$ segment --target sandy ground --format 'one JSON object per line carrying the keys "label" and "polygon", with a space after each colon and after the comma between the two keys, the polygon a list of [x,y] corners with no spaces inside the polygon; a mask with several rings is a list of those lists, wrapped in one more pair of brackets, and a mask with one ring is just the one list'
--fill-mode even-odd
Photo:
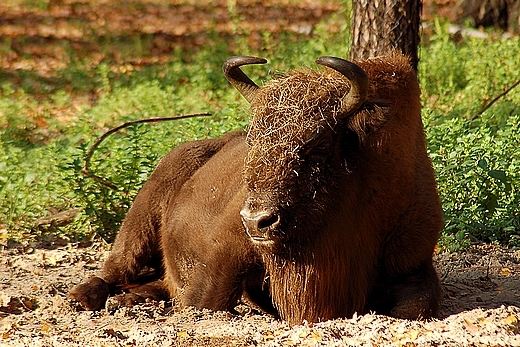
{"label": "sandy ground", "polygon": [[373,314],[355,316],[350,319],[340,319],[314,324],[305,324],[293,327],[269,316],[256,313],[243,305],[240,315],[189,308],[180,309],[170,302],[150,302],[132,307],[110,307],[97,312],[76,311],[64,297],[70,288],[99,269],[109,251],[101,246],[81,248],[75,244],[53,249],[11,248],[0,251],[0,346],[372,346],[520,346],[520,251],[512,251],[492,246],[476,246],[464,252],[436,255],[436,265],[444,287],[440,319],[424,322],[400,320]]}

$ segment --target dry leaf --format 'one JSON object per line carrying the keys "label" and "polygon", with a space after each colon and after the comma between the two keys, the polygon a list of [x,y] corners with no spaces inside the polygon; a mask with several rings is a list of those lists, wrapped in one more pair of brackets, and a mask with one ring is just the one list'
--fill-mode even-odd
{"label": "dry leaf", "polygon": [[37,118],[36,116],[35,123],[36,127],[41,128],[46,128],[48,127],[47,120],[42,116],[38,116]]}
{"label": "dry leaf", "polygon": [[469,332],[474,333],[478,332],[478,327],[474,324],[468,320],[466,319],[464,319],[464,324],[466,328]]}
{"label": "dry leaf", "polygon": [[316,332],[312,332],[311,334],[311,338],[312,342],[317,343],[321,342],[322,341],[322,337]]}
{"label": "dry leaf", "polygon": [[369,315],[364,315],[366,316],[362,316],[359,323],[362,324],[368,324],[372,322],[375,318],[373,316]]}
{"label": "dry leaf", "polygon": [[275,336],[278,336],[285,332],[285,329],[279,328],[281,329],[277,329],[274,333]]}
{"label": "dry leaf", "polygon": [[509,316],[504,319],[504,323],[508,325],[518,325],[518,319],[515,315],[511,314]]}
{"label": "dry leaf", "polygon": [[408,332],[409,338],[413,340],[416,340],[419,335],[420,335],[420,331],[418,330],[413,329],[409,331]]}
{"label": "dry leaf", "polygon": [[8,242],[8,234],[7,229],[2,226],[0,226],[0,245],[7,246]]}
{"label": "dry leaf", "polygon": [[511,269],[506,267],[505,267],[501,269],[501,274],[504,276],[510,276],[512,273]]}
{"label": "dry leaf", "polygon": [[34,309],[34,305],[32,301],[28,300],[24,300],[23,303],[24,307],[30,310],[33,310]]}
{"label": "dry leaf", "polygon": [[55,267],[57,265],[57,261],[56,256],[52,254],[52,255],[49,256],[45,259],[47,263],[53,267]]}
{"label": "dry leaf", "polygon": [[177,338],[182,338],[180,339],[188,337],[188,333],[184,330],[177,332]]}
{"label": "dry leaf", "polygon": [[2,339],[6,339],[10,338],[10,337],[12,333],[15,329],[15,327],[10,323],[6,323],[1,327],[3,331],[2,334]]}

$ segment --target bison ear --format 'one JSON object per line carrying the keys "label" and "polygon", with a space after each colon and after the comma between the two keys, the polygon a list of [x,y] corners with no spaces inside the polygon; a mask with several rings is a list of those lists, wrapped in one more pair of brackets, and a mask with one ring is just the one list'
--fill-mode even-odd
{"label": "bison ear", "polygon": [[226,78],[244,97],[250,104],[254,98],[254,96],[259,88],[240,68],[240,66],[252,64],[263,64],[267,63],[267,59],[250,56],[234,56],[227,59],[224,63],[222,69]]}
{"label": "bison ear", "polygon": [[384,126],[388,120],[391,110],[389,103],[384,101],[369,101],[364,104],[363,108],[350,117],[347,118],[346,123],[346,128],[357,135],[358,139],[362,142],[370,135],[376,132]]}

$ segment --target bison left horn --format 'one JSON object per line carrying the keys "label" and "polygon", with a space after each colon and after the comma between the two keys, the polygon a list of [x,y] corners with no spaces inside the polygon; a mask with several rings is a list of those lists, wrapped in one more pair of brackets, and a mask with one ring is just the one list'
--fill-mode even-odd
{"label": "bison left horn", "polygon": [[368,77],[363,69],[357,65],[349,61],[340,58],[328,56],[323,56],[315,60],[317,64],[323,65],[333,69],[339,72],[349,80],[351,87],[347,95],[343,97],[339,114],[343,116],[348,116],[354,113],[364,102],[368,93],[369,83]]}
{"label": "bison left horn", "polygon": [[263,64],[267,63],[267,59],[250,56],[234,56],[227,59],[224,63],[222,69],[226,78],[244,97],[250,104],[253,99],[255,93],[259,88],[240,68],[240,66],[252,64]]}

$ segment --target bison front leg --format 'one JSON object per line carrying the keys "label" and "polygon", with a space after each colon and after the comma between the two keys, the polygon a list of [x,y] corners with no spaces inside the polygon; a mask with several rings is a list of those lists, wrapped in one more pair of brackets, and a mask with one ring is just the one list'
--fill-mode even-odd
{"label": "bison front leg", "polygon": [[236,314],[236,307],[240,302],[244,303],[253,309],[275,316],[279,316],[273,305],[267,286],[264,282],[265,272],[264,268],[254,266],[248,273],[241,273],[237,272],[237,268],[228,267],[225,275],[221,270],[218,279],[216,279],[206,272],[201,272],[195,275],[190,285],[181,291],[180,297],[182,306],[192,306],[200,308],[207,308],[218,311],[228,311]]}
{"label": "bison front leg", "polygon": [[91,277],[71,289],[66,297],[75,302],[84,309],[89,310],[99,310],[105,303],[110,293],[110,286],[102,279],[98,277]]}
{"label": "bison front leg", "polygon": [[392,279],[387,279],[380,283],[373,291],[368,302],[367,311],[372,311],[398,318],[405,319],[427,319],[438,315],[440,295],[441,291],[438,277],[430,259],[419,267],[408,274]]}
{"label": "bison front leg", "polygon": [[390,316],[406,319],[425,319],[438,316],[439,304],[441,291],[438,277],[431,261],[430,261],[411,274],[405,276],[399,281],[389,288],[390,300],[395,303],[389,312]]}
{"label": "bison front leg", "polygon": [[[164,251],[165,282],[169,287],[169,292],[175,294],[181,307],[192,306],[198,308],[205,308],[217,311],[226,311],[235,312],[235,308],[243,296],[256,307],[267,312],[273,312],[268,286],[264,285],[265,269],[260,257],[255,253],[237,221],[224,227],[205,230],[211,230],[205,235],[202,231],[192,232],[198,227],[205,224],[198,218],[204,214],[192,214],[187,223],[193,223],[185,230],[176,223],[171,227],[176,231],[163,233],[163,248],[168,251]],[[187,237],[192,234],[205,236],[204,238]],[[183,215],[181,211],[177,210],[176,216]]]}
{"label": "bison front leg", "polygon": [[143,271],[147,269],[155,269],[155,276],[139,282],[144,283],[159,279],[162,275],[162,254],[160,250],[159,235],[159,229],[161,225],[161,197],[168,194],[168,189],[174,185],[161,179],[157,169],[139,193],[127,214],[120,229],[108,258],[105,262],[99,275],[88,279],[73,288],[68,294],[68,298],[79,303],[85,310],[98,310],[103,307],[109,295],[114,293],[117,285],[125,285],[134,283],[143,276]]}
{"label": "bison front leg", "polygon": [[[184,307],[191,306],[199,308],[205,308],[217,311],[228,311],[233,312],[244,290],[244,284],[248,275],[240,270],[241,265],[237,263],[237,259],[229,257],[224,261],[220,261],[211,256],[190,264],[188,270],[183,264],[187,263],[188,258],[180,259],[170,259],[165,262],[166,268],[165,282],[170,286],[169,291],[176,294],[180,305]],[[167,254],[166,259],[172,254]]]}
{"label": "bison front leg", "polygon": [[115,292],[116,285],[124,286],[136,282],[146,268],[155,268],[155,275],[147,281],[157,280],[162,274],[161,262],[162,258],[160,251],[158,239],[159,217],[154,215],[158,209],[154,209],[150,206],[149,194],[145,189],[137,197],[126,217],[114,243],[112,250],[99,275],[88,279],[71,289],[67,297],[87,310],[97,310],[103,307],[109,295]]}

